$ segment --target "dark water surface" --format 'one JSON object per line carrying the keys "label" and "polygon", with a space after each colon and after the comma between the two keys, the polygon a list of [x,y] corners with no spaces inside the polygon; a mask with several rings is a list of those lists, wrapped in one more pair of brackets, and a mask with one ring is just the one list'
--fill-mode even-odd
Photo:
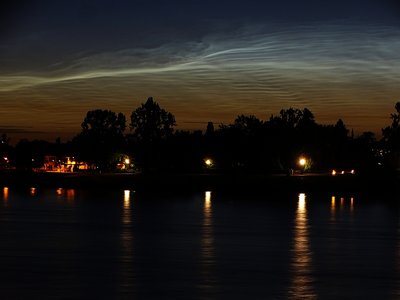
{"label": "dark water surface", "polygon": [[0,299],[395,299],[400,297],[400,206],[396,198],[374,196],[293,194],[288,196],[272,195],[249,196],[245,195],[230,196],[208,191],[178,196],[137,194],[133,191],[116,190],[36,189],[16,190],[0,187]]}

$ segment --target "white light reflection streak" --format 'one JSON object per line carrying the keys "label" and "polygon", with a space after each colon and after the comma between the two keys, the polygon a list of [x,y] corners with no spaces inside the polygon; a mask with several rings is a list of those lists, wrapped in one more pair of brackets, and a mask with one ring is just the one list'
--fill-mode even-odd
{"label": "white light reflection streak", "polygon": [[331,198],[331,204],[330,208],[331,216],[330,218],[332,223],[333,222],[335,221],[336,203],[336,198],[337,197],[333,196]]}
{"label": "white light reflection streak", "polygon": [[120,259],[121,263],[120,267],[121,269],[120,273],[122,277],[121,280],[123,285],[131,285],[131,282],[133,270],[133,256],[134,258],[133,236],[131,224],[132,224],[132,210],[131,212],[132,204],[132,192],[129,190],[124,190],[123,203],[122,202],[121,229],[120,238],[121,248],[121,252]]}
{"label": "white light reflection streak", "polygon": [[[340,201],[339,203],[340,207],[340,211],[346,210],[349,209],[351,215],[352,214],[354,213],[354,197],[350,197],[350,200],[348,204],[344,197],[340,197]],[[331,198],[331,204],[330,208],[331,214],[331,221],[335,221],[336,207],[336,198],[337,197],[333,196]]]}
{"label": "white light reflection streak", "polygon": [[351,197],[350,200],[350,212],[353,213],[354,211],[354,197]]}
{"label": "white light reflection streak", "polygon": [[213,286],[214,279],[213,277],[212,270],[215,263],[215,259],[214,236],[213,231],[212,208],[211,191],[206,191],[204,196],[203,217],[202,231],[201,244],[201,258],[202,274],[204,277],[203,281],[204,283],[204,288],[208,289]]}
{"label": "white light reflection streak", "polygon": [[310,250],[307,213],[306,204],[306,196],[304,193],[300,193],[298,197],[298,204],[296,212],[293,244],[291,266],[290,265],[291,273],[291,285],[289,289],[289,299],[316,299],[317,297],[313,285],[314,279],[312,276],[312,254]]}
{"label": "white light reflection streak", "polygon": [[131,213],[130,209],[131,201],[131,191],[129,190],[124,190],[124,198],[123,207],[122,222],[125,226],[126,225],[131,223]]}
{"label": "white light reflection streak", "polygon": [[214,260],[213,234],[212,225],[212,208],[211,195],[211,191],[206,191],[205,194],[203,211],[203,215],[202,238],[202,254],[204,259],[205,257],[207,261],[210,259]]}
{"label": "white light reflection streak", "polygon": [[124,190],[123,206],[122,217],[122,227],[121,238],[122,246],[124,249],[124,258],[129,260],[131,259],[132,251],[132,244],[133,238],[131,225],[132,221],[131,202],[131,191],[129,190]]}

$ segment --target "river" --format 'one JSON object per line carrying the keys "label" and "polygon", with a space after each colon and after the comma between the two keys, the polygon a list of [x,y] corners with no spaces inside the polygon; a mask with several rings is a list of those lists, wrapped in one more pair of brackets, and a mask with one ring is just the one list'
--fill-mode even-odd
{"label": "river", "polygon": [[219,194],[213,191],[203,191],[183,194],[159,193],[137,193],[133,190],[81,189],[16,189],[0,187],[0,290],[2,299],[396,299],[400,298],[400,204],[394,196],[368,196],[315,193],[311,194],[298,193],[257,195],[242,193]]}

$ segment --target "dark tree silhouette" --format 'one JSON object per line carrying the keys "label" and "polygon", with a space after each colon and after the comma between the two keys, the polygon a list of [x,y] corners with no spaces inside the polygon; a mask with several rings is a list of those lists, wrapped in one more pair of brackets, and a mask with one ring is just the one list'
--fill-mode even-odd
{"label": "dark tree silhouette", "polygon": [[116,114],[116,113],[109,110],[104,110],[98,109],[96,110],[88,111],[85,118],[81,125],[83,132],[90,132],[100,137],[107,136],[115,136],[122,135],[126,127],[126,120],[125,116],[121,113]]}
{"label": "dark tree silhouette", "polygon": [[282,109],[277,116],[271,116],[269,121],[265,123],[266,129],[270,138],[271,149],[270,147],[271,157],[275,157],[275,165],[279,165],[284,169],[296,168],[299,155],[307,155],[315,157],[320,154],[315,152],[319,128],[314,119],[314,115],[309,109],[305,108],[303,110],[290,107],[289,109]]}
{"label": "dark tree silhouette", "polygon": [[352,169],[356,169],[358,173],[367,173],[376,172],[383,168],[382,163],[379,156],[375,155],[380,152],[375,151],[380,148],[373,132],[367,131],[355,138],[354,137],[349,139],[348,140],[346,149],[347,155],[350,159],[348,164]]}
{"label": "dark tree silhouette", "polygon": [[392,113],[391,116],[392,124],[382,129],[382,133],[384,142],[385,142],[386,146],[389,150],[399,151],[400,149],[400,101],[395,104],[396,113]]}
{"label": "dark tree silhouette", "polygon": [[240,115],[234,120],[233,124],[225,125],[222,124],[217,135],[218,139],[217,140],[218,146],[214,148],[217,154],[218,159],[221,161],[220,166],[226,169],[233,169],[236,171],[260,169],[261,159],[265,155],[262,150],[262,145],[264,141],[262,130],[263,122],[253,115]]}
{"label": "dark tree silhouette", "polygon": [[9,166],[10,164],[10,155],[12,152],[12,148],[9,143],[10,142],[10,138],[5,133],[1,135],[0,140],[0,168],[5,168]]}
{"label": "dark tree silhouette", "polygon": [[0,144],[3,145],[9,145],[11,139],[6,135],[8,134],[3,133],[0,138]]}
{"label": "dark tree silhouette", "polygon": [[73,139],[81,159],[97,165],[100,169],[105,170],[109,169],[113,166],[110,165],[113,154],[117,151],[124,147],[124,138],[123,133],[126,127],[126,117],[121,113],[117,114],[109,110],[102,110],[98,109],[96,110],[88,111],[81,125],[83,131]]}
{"label": "dark tree silhouette", "polygon": [[147,101],[134,111],[132,112],[131,116],[131,120],[130,127],[133,132],[133,136],[140,141],[148,142],[150,143],[170,136],[173,132],[173,128],[176,124],[175,118],[173,114],[161,108],[158,103],[154,101],[151,96]]}
{"label": "dark tree silhouette", "polygon": [[132,150],[137,158],[137,162],[142,168],[142,169],[147,171],[151,170],[168,168],[170,164],[167,154],[171,152],[167,149],[170,145],[167,140],[173,135],[173,128],[176,124],[175,118],[173,114],[160,107],[158,103],[154,101],[152,97],[149,97],[145,103],[132,112],[130,126],[132,134],[129,138]]}
{"label": "dark tree silhouette", "polygon": [[[204,164],[203,159],[207,156],[209,158],[206,139],[203,135],[202,131],[199,130],[191,132],[187,131],[178,130],[168,139],[167,146],[163,147],[166,154],[164,157],[164,161],[168,161],[170,166],[176,171],[181,172],[200,172]],[[208,142],[213,143],[212,139]]]}
{"label": "dark tree silhouette", "polygon": [[247,115],[240,115],[234,120],[234,124],[232,126],[238,129],[243,133],[247,135],[251,134],[255,134],[260,129],[263,122],[253,115],[245,116]]}
{"label": "dark tree silhouette", "polygon": [[26,139],[22,139],[17,143],[15,147],[14,158],[14,163],[18,170],[30,170],[33,168],[40,168],[43,164],[44,156],[51,154],[53,150],[52,144],[46,141],[38,140],[29,141]]}
{"label": "dark tree silhouette", "polygon": [[400,101],[395,104],[395,108],[396,112],[392,113],[390,117],[392,121],[392,124],[382,129],[382,136],[383,134],[382,142],[385,154],[384,157],[386,165],[391,169],[396,170],[400,170]]}
{"label": "dark tree silhouette", "polygon": [[209,137],[214,135],[215,131],[214,127],[213,122],[208,122],[207,125],[205,135]]}
{"label": "dark tree silhouette", "polygon": [[270,121],[279,124],[284,127],[289,128],[295,128],[299,126],[306,126],[311,124],[315,124],[314,116],[313,114],[309,109],[305,108],[303,110],[297,109],[291,107],[288,109],[283,109],[281,110],[279,115],[277,116],[271,116]]}
{"label": "dark tree silhouette", "polygon": [[280,116],[279,116],[283,123],[290,127],[295,128],[299,122],[302,116],[302,114],[301,110],[292,108],[288,108],[290,109],[282,109],[280,112]]}
{"label": "dark tree silhouette", "polygon": [[346,127],[342,119],[338,119],[338,120],[335,125],[335,134],[338,141],[346,141],[348,137],[349,130]]}

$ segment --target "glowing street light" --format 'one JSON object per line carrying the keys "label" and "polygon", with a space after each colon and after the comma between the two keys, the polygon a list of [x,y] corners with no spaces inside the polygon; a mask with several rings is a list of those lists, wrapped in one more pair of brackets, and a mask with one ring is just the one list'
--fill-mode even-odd
{"label": "glowing street light", "polygon": [[125,164],[129,164],[128,165],[130,164],[130,159],[128,158],[125,159]]}
{"label": "glowing street light", "polygon": [[207,167],[211,167],[213,164],[213,163],[212,159],[208,158],[204,160],[205,163]]}
{"label": "glowing street light", "polygon": [[305,166],[307,161],[306,160],[304,157],[301,157],[299,160],[299,165],[303,167]]}

